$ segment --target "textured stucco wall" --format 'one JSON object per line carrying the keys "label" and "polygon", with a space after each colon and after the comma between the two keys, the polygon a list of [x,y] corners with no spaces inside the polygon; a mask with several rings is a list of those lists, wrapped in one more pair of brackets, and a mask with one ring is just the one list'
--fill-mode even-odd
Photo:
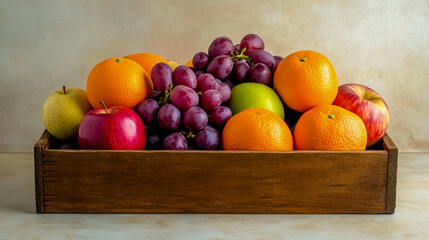
{"label": "textured stucco wall", "polygon": [[29,1],[2,0],[0,7],[0,151],[32,151],[32,146],[44,129],[41,117],[41,110],[45,98],[64,84],[85,89],[86,77],[93,66],[103,59],[141,52],[151,52],[185,64],[197,51],[206,51],[211,41],[216,37],[224,35],[237,42],[248,32],[256,33],[264,39],[267,50],[274,54],[285,56],[298,50],[309,49],[324,53],[334,64],[340,83],[357,82],[373,88],[385,98],[391,110],[391,122],[388,131],[402,151],[429,151],[428,107],[429,99],[429,1],[244,1],[175,0],[163,1]]}

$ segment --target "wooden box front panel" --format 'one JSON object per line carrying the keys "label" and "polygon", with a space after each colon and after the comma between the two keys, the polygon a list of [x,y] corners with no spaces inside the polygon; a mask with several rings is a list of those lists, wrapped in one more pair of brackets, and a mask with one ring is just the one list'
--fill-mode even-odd
{"label": "wooden box front panel", "polygon": [[[120,151],[98,150],[57,150],[49,149],[41,149],[42,163],[36,166],[36,189],[38,205],[38,212],[78,213],[379,213],[394,212],[388,206],[391,199],[388,195],[388,151],[375,150],[355,152],[325,152],[315,151],[269,152],[201,151]],[[37,175],[42,177],[41,182]]]}

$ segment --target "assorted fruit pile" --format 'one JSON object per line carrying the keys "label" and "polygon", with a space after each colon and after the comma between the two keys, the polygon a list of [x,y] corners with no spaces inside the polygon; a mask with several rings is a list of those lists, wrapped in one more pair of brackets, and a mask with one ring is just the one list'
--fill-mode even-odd
{"label": "assorted fruit pile", "polygon": [[374,90],[359,84],[347,84],[340,86],[332,63],[322,54],[312,51],[298,51],[285,57],[275,56],[266,51],[264,41],[255,34],[248,34],[236,45],[227,37],[218,37],[209,46],[207,52],[197,52],[185,66],[150,53],[144,53],[106,59],[95,66],[88,76],[86,90],[75,88],[65,88],[50,95],[43,106],[43,121],[47,131],[61,143],[60,148],[82,149],[147,150],[157,149],[176,150],[249,150],[272,151],[307,150],[364,150],[370,148],[382,138],[389,123],[389,111],[385,102]]}

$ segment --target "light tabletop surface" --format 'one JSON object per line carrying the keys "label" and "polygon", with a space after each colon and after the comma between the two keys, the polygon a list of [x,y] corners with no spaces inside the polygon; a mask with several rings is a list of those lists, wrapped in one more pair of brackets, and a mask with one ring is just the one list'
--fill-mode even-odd
{"label": "light tabletop surface", "polygon": [[395,214],[323,214],[317,215],[309,214],[305,215],[293,214],[36,214],[35,209],[33,153],[0,153],[0,239],[56,239],[192,239],[348,239],[429,239],[429,154],[419,153],[400,153],[398,160],[397,206]]}

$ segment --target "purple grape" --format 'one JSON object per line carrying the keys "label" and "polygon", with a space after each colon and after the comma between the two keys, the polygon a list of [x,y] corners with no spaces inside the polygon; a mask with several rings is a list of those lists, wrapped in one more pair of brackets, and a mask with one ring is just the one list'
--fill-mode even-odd
{"label": "purple grape", "polygon": [[256,63],[251,69],[250,75],[250,79],[252,82],[261,83],[271,87],[272,83],[272,75],[270,70],[265,64],[261,63]]}
{"label": "purple grape", "polygon": [[197,90],[201,92],[205,92],[207,90],[213,89],[217,90],[218,86],[218,83],[214,76],[209,73],[205,73],[201,75],[200,75],[197,80]]}
{"label": "purple grape", "polygon": [[155,91],[153,91],[151,96],[149,96],[150,98],[154,98],[162,91],[159,91],[155,89],[153,90]]}
{"label": "purple grape", "polygon": [[207,68],[207,72],[212,74],[213,76],[222,80],[223,79],[227,77],[231,72],[233,67],[233,63],[229,56],[225,55],[221,55],[216,57],[209,63]]}
{"label": "purple grape", "polygon": [[220,83],[219,82],[217,91],[221,94],[222,98],[222,103],[223,103],[227,102],[230,98],[231,94],[231,88],[225,83]]}
{"label": "purple grape", "polygon": [[167,150],[186,150],[187,148],[187,139],[181,134],[176,132],[168,135],[164,140],[164,149]]}
{"label": "purple grape", "polygon": [[160,108],[158,103],[156,100],[152,99],[147,99],[143,101],[142,101],[135,109],[138,114],[142,120],[145,126],[152,125],[153,125],[156,120],[156,117],[158,113],[159,108]]}
{"label": "purple grape", "polygon": [[275,62],[276,60],[276,65],[274,69],[275,71],[276,69],[280,63],[283,59],[283,57],[279,56],[274,56]]}
{"label": "purple grape", "polygon": [[155,65],[152,69],[150,75],[151,73],[151,79],[156,90],[161,91],[169,90],[169,86],[173,83],[173,73],[171,68],[168,64],[161,62]]}
{"label": "purple grape", "polygon": [[195,54],[192,60],[192,63],[195,68],[195,69],[200,70],[204,69],[207,65],[209,61],[209,57],[206,53],[202,52],[197,52],[199,53]]}
{"label": "purple grape", "polygon": [[219,143],[219,133],[214,129],[210,127],[206,127],[206,128],[196,134],[195,138],[195,142],[199,149],[206,150],[214,150],[218,147]]}
{"label": "purple grape", "polygon": [[274,57],[268,52],[263,50],[258,50],[254,51],[251,57],[251,59],[254,64],[258,63],[262,63],[266,65],[271,71],[274,71],[274,69],[276,65],[276,61]]}
{"label": "purple grape", "polygon": [[203,129],[215,129],[215,128],[209,125],[208,125]]}
{"label": "purple grape", "polygon": [[234,76],[236,80],[240,83],[248,82],[249,81],[250,67],[248,63],[244,60],[240,60],[235,63],[232,71]]}
{"label": "purple grape", "polygon": [[66,143],[62,144],[59,148],[60,149],[79,149],[79,147],[72,143]]}
{"label": "purple grape", "polygon": [[197,85],[197,80],[194,72],[188,67],[184,65],[180,65],[174,70],[173,75],[173,81],[174,85],[184,85],[193,89],[195,89]]}
{"label": "purple grape", "polygon": [[163,141],[166,135],[167,131],[162,128],[158,125],[154,125],[153,127],[146,128],[146,144],[145,149],[155,150],[158,149],[163,149]]}
{"label": "purple grape", "polygon": [[168,130],[174,130],[178,128],[181,120],[181,113],[179,109],[175,106],[172,104],[164,104],[160,109],[158,113],[158,122],[161,127]]}
{"label": "purple grape", "polygon": [[240,43],[240,50],[244,48],[246,48],[246,51],[243,53],[246,55],[250,55],[256,50],[264,50],[264,48],[265,46],[263,41],[258,35],[254,34],[248,34],[244,36]]}
{"label": "purple grape", "polygon": [[192,89],[184,85],[176,85],[172,90],[170,94],[170,98],[174,105],[180,109],[185,110],[191,107],[197,106],[199,102],[199,97],[197,93]]}
{"label": "purple grape", "polygon": [[230,109],[227,107],[223,106],[219,106],[219,107],[211,111],[210,111],[209,115],[210,115],[209,119],[209,123],[214,126],[224,126],[228,120],[232,117],[232,113]]}
{"label": "purple grape", "polygon": [[198,147],[194,144],[196,143],[191,144],[193,143],[189,143],[189,140],[188,143],[187,150],[198,150]]}
{"label": "purple grape", "polygon": [[185,111],[183,115],[183,119],[184,127],[189,130],[200,130],[204,128],[207,125],[208,119],[207,113],[202,109],[198,107],[192,107]]}
{"label": "purple grape", "polygon": [[236,85],[231,79],[226,79],[224,83],[228,85],[231,89]]}
{"label": "purple grape", "polygon": [[216,108],[221,105],[222,101],[222,95],[216,90],[212,89],[204,92],[201,96],[201,105],[207,110],[212,110]]}
{"label": "purple grape", "polygon": [[239,51],[241,49],[240,44],[236,44],[235,46],[234,44],[234,50]]}
{"label": "purple grape", "polygon": [[162,147],[162,142],[160,137],[158,133],[153,133],[149,135],[148,134],[146,140],[146,144],[145,149],[153,150],[157,149],[161,149]]}
{"label": "purple grape", "polygon": [[214,58],[221,55],[228,55],[232,54],[234,50],[234,46],[231,40],[227,37],[217,37],[210,45],[208,51],[208,55],[212,58]]}
{"label": "purple grape", "polygon": [[195,74],[196,78],[198,79],[199,76],[204,73],[203,71],[199,70],[200,71],[196,71]]}

